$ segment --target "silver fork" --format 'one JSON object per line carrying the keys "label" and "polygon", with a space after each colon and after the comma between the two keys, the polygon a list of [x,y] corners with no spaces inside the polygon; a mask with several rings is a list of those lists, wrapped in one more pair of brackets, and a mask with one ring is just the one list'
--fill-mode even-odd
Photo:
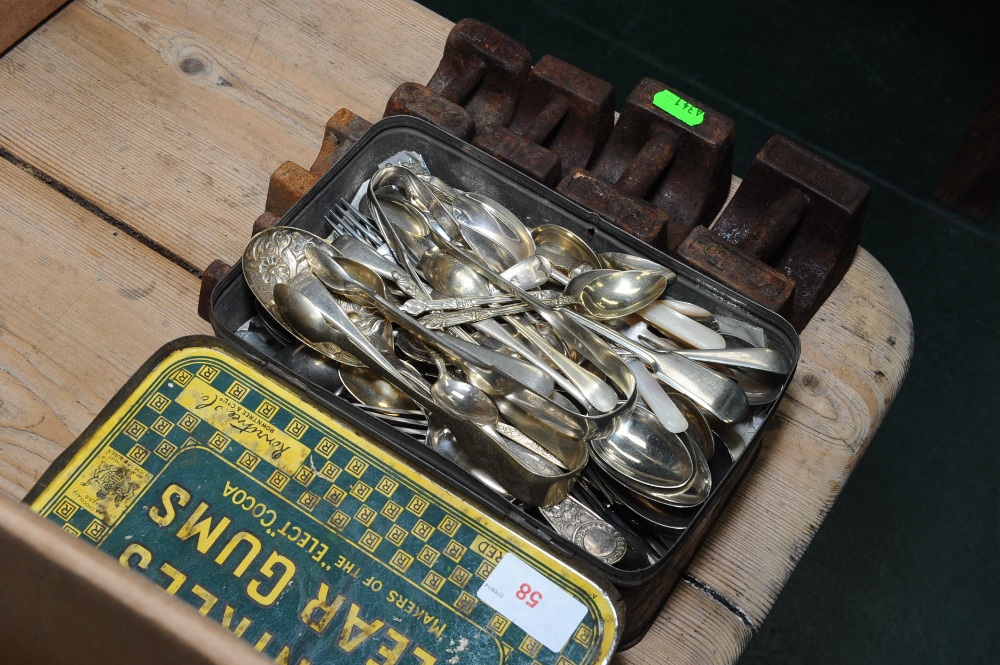
{"label": "silver fork", "polygon": [[376,249],[386,244],[373,221],[352,206],[342,197],[326,215],[325,219],[339,235],[350,235]]}

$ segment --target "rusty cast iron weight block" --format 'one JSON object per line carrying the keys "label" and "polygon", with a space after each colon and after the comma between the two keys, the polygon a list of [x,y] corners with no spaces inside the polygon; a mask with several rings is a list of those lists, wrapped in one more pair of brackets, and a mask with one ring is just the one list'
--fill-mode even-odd
{"label": "rusty cast iron weight block", "polygon": [[269,183],[264,212],[254,221],[253,234],[274,226],[283,214],[295,204],[319,179],[371,126],[370,122],[347,109],[341,108],[327,122],[321,147],[317,157],[313,164],[308,170],[301,166],[290,161],[285,162],[272,173]]}
{"label": "rusty cast iron weight block", "polygon": [[480,127],[473,141],[477,147],[553,188],[563,173],[577,167],[586,168],[605,145],[614,126],[614,89],[609,83],[553,56],[545,55],[533,67],[524,86],[513,118],[507,127],[492,124]]}
{"label": "rusty cast iron weight block", "polygon": [[578,203],[597,212],[626,231],[659,248],[673,253],[693,227],[710,223],[725,201],[730,186],[735,125],[732,119],[650,78],[644,78],[630,94],[608,142],[590,171],[574,169],[564,177],[556,189]]}
{"label": "rusty cast iron weight block", "polygon": [[[294,162],[286,161],[275,170],[270,177],[264,212],[253,223],[252,234],[274,227],[280,219],[347,151],[373,124],[346,108],[341,108],[327,121],[321,146],[315,161],[308,170]],[[209,321],[211,293],[221,278],[230,270],[230,266],[221,259],[215,259],[205,270],[202,275],[198,307],[199,316]]]}
{"label": "rusty cast iron weight block", "polygon": [[506,125],[512,117],[523,85],[531,68],[530,54],[523,45],[494,28],[474,19],[463,19],[454,26],[447,38],[443,55],[437,69],[426,86],[415,83],[403,83],[391,96],[384,115],[411,115],[428,121],[465,140],[470,139],[476,128],[490,124]]}
{"label": "rusty cast iron weight block", "polygon": [[763,305],[786,316],[800,332],[849,268],[858,244],[869,191],[867,184],[780,135],[774,135],[756,156],[734,197],[711,229],[696,227],[678,249],[678,255],[689,263]]}

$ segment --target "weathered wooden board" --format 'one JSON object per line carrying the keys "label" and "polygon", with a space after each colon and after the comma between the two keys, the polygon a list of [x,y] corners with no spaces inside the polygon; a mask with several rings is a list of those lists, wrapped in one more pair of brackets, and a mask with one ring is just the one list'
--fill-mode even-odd
{"label": "weathered wooden board", "polygon": [[196,315],[197,278],[89,212],[29,174],[0,159],[0,237],[4,238],[0,262],[5,287],[0,290],[0,492],[16,499],[22,498],[58,454],[67,447],[151,353],[165,342],[187,334],[211,333],[211,328]]}
{"label": "weathered wooden board", "polygon": [[310,165],[319,147],[325,122],[340,106],[373,120],[381,117],[387,99],[398,84],[408,80],[426,81],[437,64],[450,25],[442,18],[410,2],[259,2],[252,0],[218,3],[77,0],[0,61],[0,142],[15,156],[35,166],[201,270],[213,259],[237,256],[253,221],[262,211],[269,175],[286,159]]}
{"label": "weathered wooden board", "polygon": [[[326,118],[342,105],[374,120],[399,81],[426,81],[436,64],[450,24],[414,4],[400,0],[367,3],[319,2],[142,3],[78,0],[0,60],[0,149],[44,172],[121,223],[176,254],[178,262],[200,268],[217,256],[232,262],[241,251],[253,219],[262,211],[269,173],[287,158],[308,166],[316,153]],[[804,332],[802,363],[759,459],[644,642],[617,658],[624,663],[680,663],[733,662],[759,627],[898,392],[912,352],[912,328],[907,308],[892,280],[871,256],[861,250],[848,276]],[[0,491],[18,499],[150,353],[163,342],[187,333],[209,331],[193,312],[198,283],[193,275],[7,162],[0,162],[0,220],[5,239],[1,264],[8,288],[0,296]]]}

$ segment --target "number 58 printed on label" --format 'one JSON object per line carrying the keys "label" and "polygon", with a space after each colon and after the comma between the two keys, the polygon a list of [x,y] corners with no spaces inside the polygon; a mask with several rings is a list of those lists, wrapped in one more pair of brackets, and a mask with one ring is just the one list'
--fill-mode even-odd
{"label": "number 58 printed on label", "polygon": [[536,607],[542,598],[542,594],[536,590],[532,590],[531,586],[526,583],[522,583],[515,595],[517,599],[526,601],[525,604],[532,608]]}
{"label": "number 58 printed on label", "polygon": [[477,591],[478,598],[502,614],[540,643],[553,652],[560,652],[588,612],[582,603],[556,584],[513,554],[507,553]]}

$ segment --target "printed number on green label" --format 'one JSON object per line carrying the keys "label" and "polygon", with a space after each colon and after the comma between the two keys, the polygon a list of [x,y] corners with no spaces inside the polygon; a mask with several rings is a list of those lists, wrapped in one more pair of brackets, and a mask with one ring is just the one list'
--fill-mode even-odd
{"label": "printed number on green label", "polygon": [[668,90],[662,90],[654,95],[652,102],[657,107],[683,122],[689,126],[695,126],[701,124],[704,120],[704,111],[681,98],[674,93]]}

